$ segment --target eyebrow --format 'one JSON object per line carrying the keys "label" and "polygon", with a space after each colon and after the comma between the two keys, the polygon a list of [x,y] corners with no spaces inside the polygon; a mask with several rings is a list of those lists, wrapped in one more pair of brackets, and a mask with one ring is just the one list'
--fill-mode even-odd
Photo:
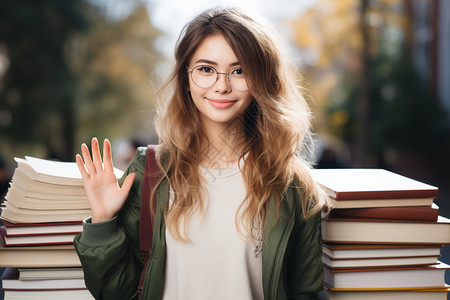
{"label": "eyebrow", "polygon": [[[210,64],[216,66],[218,65],[218,63],[210,60],[204,59],[200,59],[196,61],[195,64],[202,63]],[[236,66],[241,64],[237,61],[232,63],[228,66]]]}

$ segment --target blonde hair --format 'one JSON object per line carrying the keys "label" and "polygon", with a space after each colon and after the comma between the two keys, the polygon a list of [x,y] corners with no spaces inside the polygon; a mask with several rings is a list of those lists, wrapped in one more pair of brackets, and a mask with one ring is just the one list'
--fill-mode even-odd
{"label": "blonde hair", "polygon": [[[253,98],[252,103],[244,114],[245,142],[243,154],[245,161],[242,167],[243,178],[247,194],[238,211],[243,214],[239,221],[236,213],[236,225],[241,221],[247,236],[252,237],[251,232],[255,220],[263,223],[269,210],[269,201],[272,195],[278,210],[284,194],[290,186],[295,185],[302,193],[302,209],[305,219],[318,212],[327,204],[328,199],[320,188],[311,178],[310,171],[305,155],[312,142],[310,127],[310,110],[300,91],[297,81],[299,77],[291,63],[287,61],[287,55],[276,35],[262,19],[258,21],[238,9],[213,8],[202,13],[185,26],[178,40],[175,52],[176,64],[171,75],[158,93],[156,128],[160,139],[160,147],[158,160],[174,192],[173,204],[165,209],[165,217],[167,228],[175,238],[183,240],[188,239],[184,228],[192,214],[198,210],[204,212],[203,178],[198,167],[203,158],[201,154],[205,134],[202,130],[199,113],[189,95],[187,66],[198,46],[206,37],[216,34],[222,34],[235,53],[246,76],[246,80]],[[261,235],[264,236],[264,231],[261,227]]]}

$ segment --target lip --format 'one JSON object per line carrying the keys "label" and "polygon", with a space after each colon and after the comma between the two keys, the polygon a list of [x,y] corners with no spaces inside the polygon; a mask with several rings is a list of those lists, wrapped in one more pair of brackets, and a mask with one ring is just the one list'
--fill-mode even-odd
{"label": "lip", "polygon": [[236,100],[226,100],[212,99],[206,98],[207,101],[213,106],[220,109],[224,109],[229,107],[236,103],[238,101]]}

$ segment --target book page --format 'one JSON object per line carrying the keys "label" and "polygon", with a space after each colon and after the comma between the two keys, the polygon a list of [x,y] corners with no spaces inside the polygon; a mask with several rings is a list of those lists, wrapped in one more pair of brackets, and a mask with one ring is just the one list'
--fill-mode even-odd
{"label": "book page", "polygon": [[[29,167],[30,165],[36,173],[50,176],[64,178],[73,179],[77,179],[81,180],[81,176],[77,166],[75,162],[67,162],[55,161],[37,158],[29,156],[25,156],[25,160],[20,159],[16,159],[17,163],[18,162],[28,163]],[[124,172],[116,168],[114,170],[116,177],[120,178]]]}
{"label": "book page", "polygon": [[28,156],[24,156],[26,160],[29,164],[37,173],[44,174],[57,177],[71,178],[76,179],[81,179],[81,175],[75,162],[64,162],[48,160],[36,158]]}

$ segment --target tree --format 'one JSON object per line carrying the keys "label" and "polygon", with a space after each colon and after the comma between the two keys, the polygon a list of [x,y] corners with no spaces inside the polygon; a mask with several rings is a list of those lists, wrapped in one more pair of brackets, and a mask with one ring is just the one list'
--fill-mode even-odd
{"label": "tree", "polygon": [[6,121],[2,122],[0,129],[0,135],[2,143],[35,144],[42,144],[49,149],[49,154],[67,158],[71,151],[73,143],[74,113],[74,100],[72,92],[77,84],[65,59],[64,47],[67,40],[77,32],[87,31],[88,25],[82,13],[84,2],[80,0],[65,2],[45,0],[40,2],[21,0],[17,1],[2,1],[0,5],[0,42],[3,46],[8,62],[8,68],[1,81],[0,94],[0,109]]}
{"label": "tree", "polygon": [[[36,1],[15,0],[0,3],[0,57],[3,52],[9,65],[0,83],[0,115],[8,117],[0,125],[0,144],[15,156],[23,154],[45,156],[71,161],[81,142],[87,142],[92,136],[113,138],[123,136],[131,136],[149,123],[149,113],[136,117],[141,111],[150,111],[153,106],[153,91],[149,76],[155,69],[160,54],[153,48],[153,40],[161,33],[151,25],[146,8],[142,5],[135,5],[133,11],[123,19],[109,19],[102,9],[86,0],[63,2],[54,0]],[[145,130],[146,134],[153,129],[149,125]]]}
{"label": "tree", "polygon": [[86,34],[80,34],[73,39],[69,54],[72,68],[81,82],[80,88],[77,95],[78,123],[83,125],[78,132],[78,138],[80,142],[95,136],[119,137],[124,136],[134,137],[143,133],[150,139],[152,129],[150,112],[154,103],[155,82],[149,78],[155,74],[155,70],[161,56],[153,47],[153,41],[162,33],[152,26],[145,7],[139,4],[126,19],[120,20],[99,19],[94,11],[90,13],[90,19],[94,27]]}
{"label": "tree", "polygon": [[408,7],[405,0],[382,0],[376,1],[358,0],[334,1],[325,0],[320,2],[304,16],[300,16],[295,23],[297,42],[302,49],[313,49],[319,54],[315,64],[306,69],[313,86],[313,91],[319,88],[320,92],[314,96],[324,113],[316,124],[319,132],[332,135],[345,142],[352,149],[352,166],[381,166],[387,153],[432,149],[441,146],[445,132],[445,114],[438,101],[433,98],[426,80],[415,71],[409,53],[410,15],[404,12]]}

